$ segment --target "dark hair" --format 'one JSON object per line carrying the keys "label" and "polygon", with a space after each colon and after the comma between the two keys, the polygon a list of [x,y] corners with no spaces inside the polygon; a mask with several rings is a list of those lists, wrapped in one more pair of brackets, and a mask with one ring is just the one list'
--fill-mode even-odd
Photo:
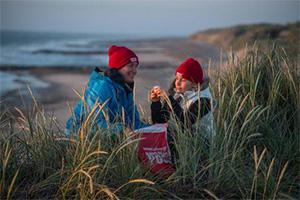
{"label": "dark hair", "polygon": [[176,79],[173,79],[168,90],[169,95],[172,95],[172,97],[175,93],[175,83]]}
{"label": "dark hair", "polygon": [[122,75],[118,72],[118,69],[110,68],[105,71],[105,75],[109,77],[114,81],[120,83],[124,83],[124,79]]}

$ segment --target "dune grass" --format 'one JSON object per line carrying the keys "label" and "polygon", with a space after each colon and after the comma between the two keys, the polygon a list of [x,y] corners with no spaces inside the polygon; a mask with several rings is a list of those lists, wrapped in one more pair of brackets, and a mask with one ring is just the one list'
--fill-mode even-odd
{"label": "dune grass", "polygon": [[139,164],[136,151],[138,140],[127,133],[112,137],[109,129],[103,130],[90,129],[93,117],[89,117],[85,124],[76,137],[66,137],[61,129],[57,125],[53,116],[48,116],[36,101],[31,112],[24,112],[16,108],[18,115],[12,115],[9,110],[1,112],[0,155],[0,190],[1,198],[22,198],[97,199],[155,199],[160,198],[187,199],[205,198],[214,199],[279,199],[296,199],[299,191],[299,161],[300,157],[299,146],[299,107],[300,103],[299,72],[299,64],[296,59],[292,60],[286,55],[284,50],[275,47],[265,52],[254,47],[248,50],[247,55],[242,61],[237,61],[233,54],[218,70],[210,71],[215,83],[210,86],[218,105],[214,112],[216,135],[208,141],[204,140],[205,131],[198,127],[193,134],[181,129],[175,119],[170,122],[170,126],[177,132],[174,143],[179,155],[176,164],[177,171],[167,179],[157,176],[153,176],[148,169]]}

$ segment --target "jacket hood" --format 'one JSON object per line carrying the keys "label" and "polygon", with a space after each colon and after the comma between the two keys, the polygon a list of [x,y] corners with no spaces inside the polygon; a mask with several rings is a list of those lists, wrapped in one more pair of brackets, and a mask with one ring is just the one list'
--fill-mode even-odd
{"label": "jacket hood", "polygon": [[116,87],[124,89],[126,92],[128,94],[133,92],[134,84],[135,83],[129,84],[130,83],[125,83],[122,76],[118,71],[117,69],[108,69],[105,71],[100,70],[99,68],[95,68],[90,77],[89,85],[91,85],[95,84],[100,81],[107,81],[112,84]]}

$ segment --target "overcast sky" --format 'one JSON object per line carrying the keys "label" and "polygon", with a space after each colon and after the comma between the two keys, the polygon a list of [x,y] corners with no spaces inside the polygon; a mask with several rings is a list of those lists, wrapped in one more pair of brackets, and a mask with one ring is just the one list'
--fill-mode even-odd
{"label": "overcast sky", "polygon": [[174,35],[183,36],[202,30],[209,28],[224,27],[238,24],[267,22],[274,23],[281,23],[294,22],[299,20],[300,0],[238,0],[234,1],[224,0],[212,0],[208,1],[196,0],[151,0],[130,0],[93,0],[40,0],[36,1],[30,0],[1,0],[1,30],[19,30],[59,32],[100,33],[135,34],[142,35],[156,35],[163,36]]}

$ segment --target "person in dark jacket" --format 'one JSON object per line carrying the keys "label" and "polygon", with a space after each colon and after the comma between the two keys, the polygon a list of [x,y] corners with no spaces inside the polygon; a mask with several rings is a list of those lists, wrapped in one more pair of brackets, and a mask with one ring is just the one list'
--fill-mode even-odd
{"label": "person in dark jacket", "polygon": [[109,66],[108,70],[104,72],[96,68],[91,75],[86,89],[84,93],[84,98],[78,102],[66,124],[66,134],[77,133],[80,128],[92,112],[93,117],[92,118],[95,122],[93,127],[110,128],[112,132],[117,134],[123,131],[123,128],[127,128],[131,130],[142,128],[147,125],[140,120],[139,113],[133,99],[134,78],[137,72],[137,68],[139,64],[138,58],[134,52],[126,47],[113,45],[109,48],[108,53],[109,59],[108,66]]}
{"label": "person in dark jacket", "polygon": [[[151,108],[151,117],[153,123],[167,123],[173,115],[180,125],[181,129],[186,131],[192,135],[194,134],[194,127],[198,121],[204,135],[204,139],[206,147],[209,147],[210,140],[215,134],[213,112],[213,100],[207,82],[205,82],[204,75],[202,68],[199,62],[192,58],[189,58],[179,65],[176,70],[175,77],[168,92],[165,91],[158,86],[153,87],[150,92]],[[171,151],[173,163],[175,163],[178,158],[178,153],[174,143],[174,132],[169,130],[168,137],[168,142]]]}
{"label": "person in dark jacket", "polygon": [[153,123],[167,123],[173,113],[177,119],[177,120],[181,122],[182,127],[186,127],[192,130],[192,126],[198,121],[205,121],[202,119],[206,118],[205,123],[207,128],[213,129],[213,118],[212,114],[213,104],[212,96],[209,89],[208,84],[204,80],[204,74],[201,66],[199,62],[192,58],[189,58],[179,65],[176,70],[176,75],[175,79],[171,85],[171,87],[167,93],[158,86],[152,88],[150,92],[151,108],[151,117]]}

